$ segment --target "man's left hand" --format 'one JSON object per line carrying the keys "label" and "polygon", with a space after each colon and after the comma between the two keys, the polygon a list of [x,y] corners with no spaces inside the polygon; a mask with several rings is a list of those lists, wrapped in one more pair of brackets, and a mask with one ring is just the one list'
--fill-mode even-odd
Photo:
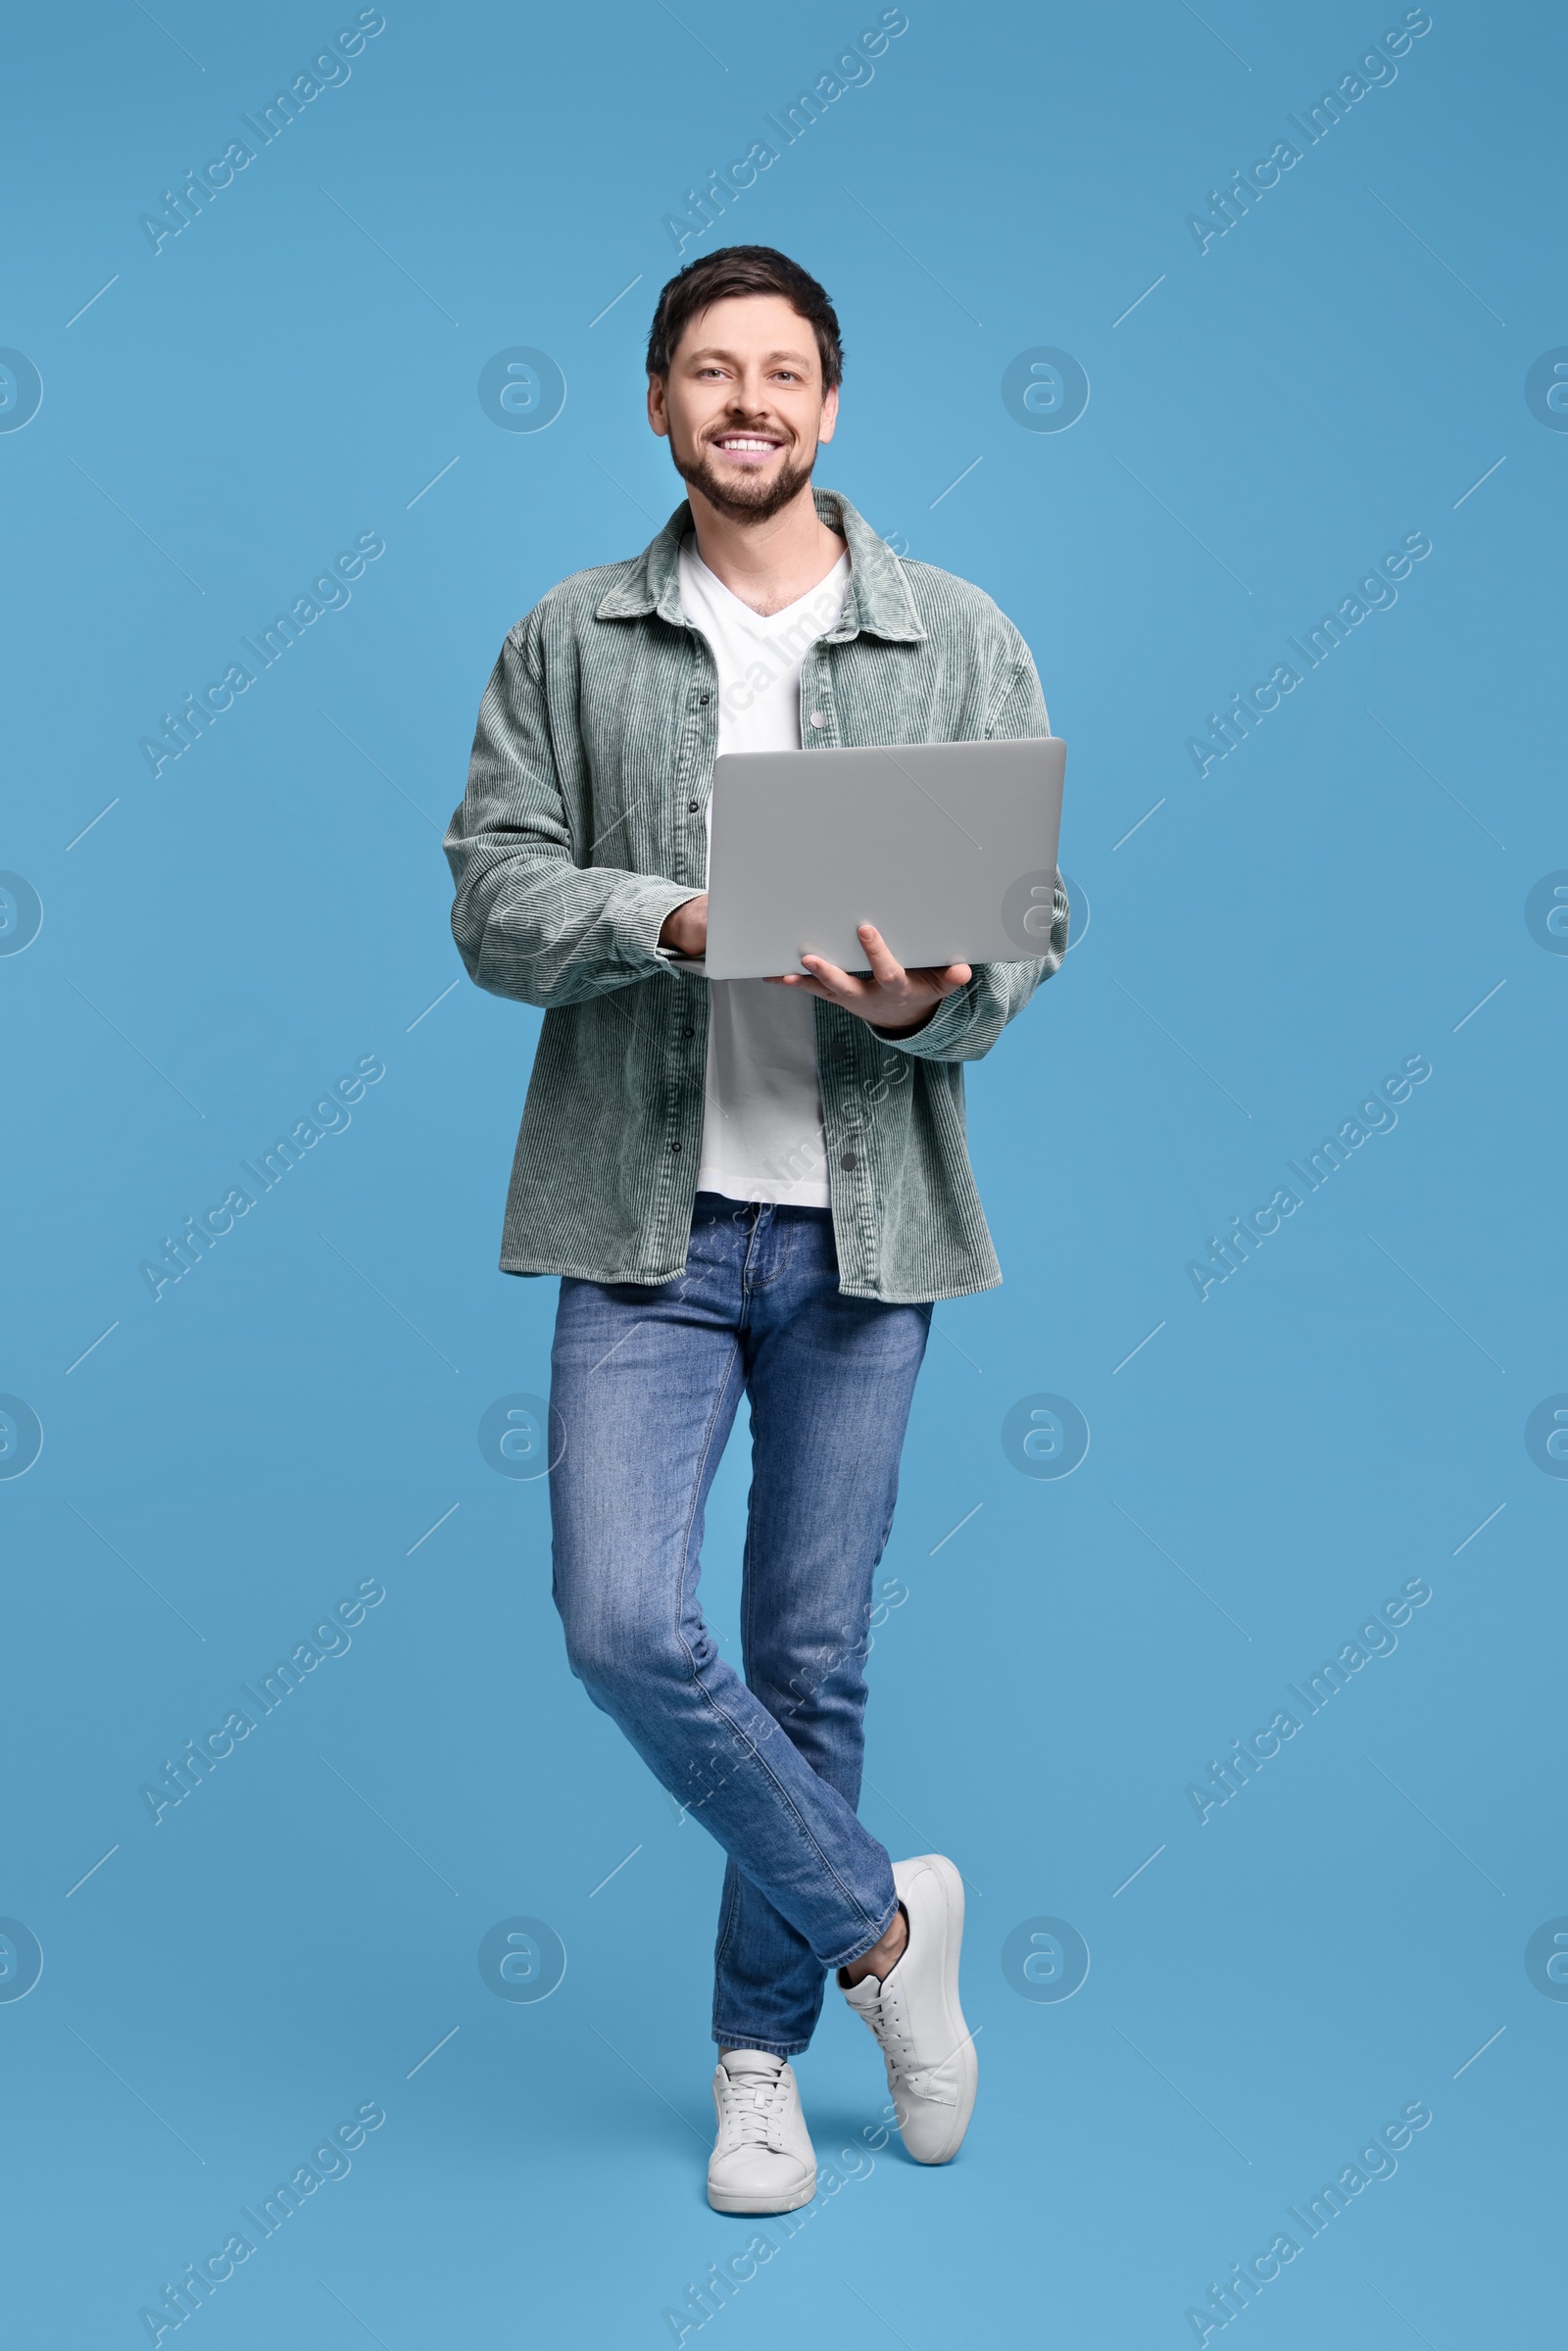
{"label": "man's left hand", "polygon": [[970,981],[973,972],[967,963],[907,970],[898,963],[874,926],[865,922],[857,928],[870,967],[870,978],[852,975],[813,954],[802,956],[804,971],[771,978],[767,984],[804,990],[839,1005],[878,1029],[893,1035],[911,1035],[927,1025],[941,1002]]}

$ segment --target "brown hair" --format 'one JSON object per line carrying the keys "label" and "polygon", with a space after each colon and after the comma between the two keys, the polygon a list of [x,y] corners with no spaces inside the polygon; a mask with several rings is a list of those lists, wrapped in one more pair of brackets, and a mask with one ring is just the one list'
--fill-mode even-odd
{"label": "brown hair", "polygon": [[737,245],[718,249],[687,266],[663,286],[657,304],[647,346],[647,369],[650,375],[667,376],[675,349],[693,318],[714,302],[740,296],[780,295],[813,329],[821,362],[825,389],[836,387],[842,381],[843,358],[839,322],[830,299],[818,281],[781,252],[764,246]]}

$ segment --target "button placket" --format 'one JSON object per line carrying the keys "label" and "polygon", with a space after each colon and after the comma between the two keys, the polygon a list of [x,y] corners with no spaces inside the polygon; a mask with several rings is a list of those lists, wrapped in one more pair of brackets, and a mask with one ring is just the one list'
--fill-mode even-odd
{"label": "button placket", "polygon": [[[711,658],[699,632],[687,631],[690,665],[685,701],[687,721],[681,730],[681,755],[676,782],[690,792],[694,768],[706,759],[710,781],[716,745],[716,716],[704,715],[711,710],[716,688],[716,675],[711,668]],[[701,797],[688,797],[684,823],[671,826],[671,878],[682,883],[693,877],[699,857],[690,827],[702,816],[703,803]]]}
{"label": "button placket", "polygon": [[801,687],[802,738],[804,747],[815,742],[825,747],[837,738],[833,710],[830,659],[820,643],[808,653],[802,672]]}
{"label": "button placket", "polygon": [[[671,842],[670,878],[683,883],[698,880],[702,852],[692,828],[702,822],[703,799],[695,794],[696,777],[706,768],[710,780],[716,744],[715,678],[708,649],[698,632],[688,630],[689,662],[675,789],[689,794],[683,815],[677,798],[666,802]],[[666,1124],[665,1158],[680,1158],[694,1126],[701,1133],[703,1071],[687,1049],[696,1038],[696,1025],[680,1016],[685,1008],[677,1005],[666,1043]]]}

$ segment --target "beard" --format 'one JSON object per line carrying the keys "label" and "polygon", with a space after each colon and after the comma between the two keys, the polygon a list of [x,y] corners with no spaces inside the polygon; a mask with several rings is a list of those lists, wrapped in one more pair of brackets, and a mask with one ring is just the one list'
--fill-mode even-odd
{"label": "beard", "polygon": [[717,512],[736,521],[762,523],[781,512],[810,480],[817,452],[816,444],[805,460],[785,458],[772,479],[748,473],[718,474],[710,456],[702,448],[692,458],[682,458],[671,435],[670,450],[675,468],[689,486],[696,487]]}

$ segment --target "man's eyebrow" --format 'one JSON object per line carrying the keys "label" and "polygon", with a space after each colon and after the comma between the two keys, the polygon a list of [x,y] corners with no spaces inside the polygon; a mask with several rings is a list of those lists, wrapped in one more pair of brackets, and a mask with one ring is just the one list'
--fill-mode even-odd
{"label": "man's eyebrow", "polygon": [[[763,354],[763,364],[767,365],[785,359],[797,365],[808,365],[811,355],[802,350],[779,349]],[[742,356],[720,347],[697,347],[689,356],[692,362],[716,359],[735,362]]]}

